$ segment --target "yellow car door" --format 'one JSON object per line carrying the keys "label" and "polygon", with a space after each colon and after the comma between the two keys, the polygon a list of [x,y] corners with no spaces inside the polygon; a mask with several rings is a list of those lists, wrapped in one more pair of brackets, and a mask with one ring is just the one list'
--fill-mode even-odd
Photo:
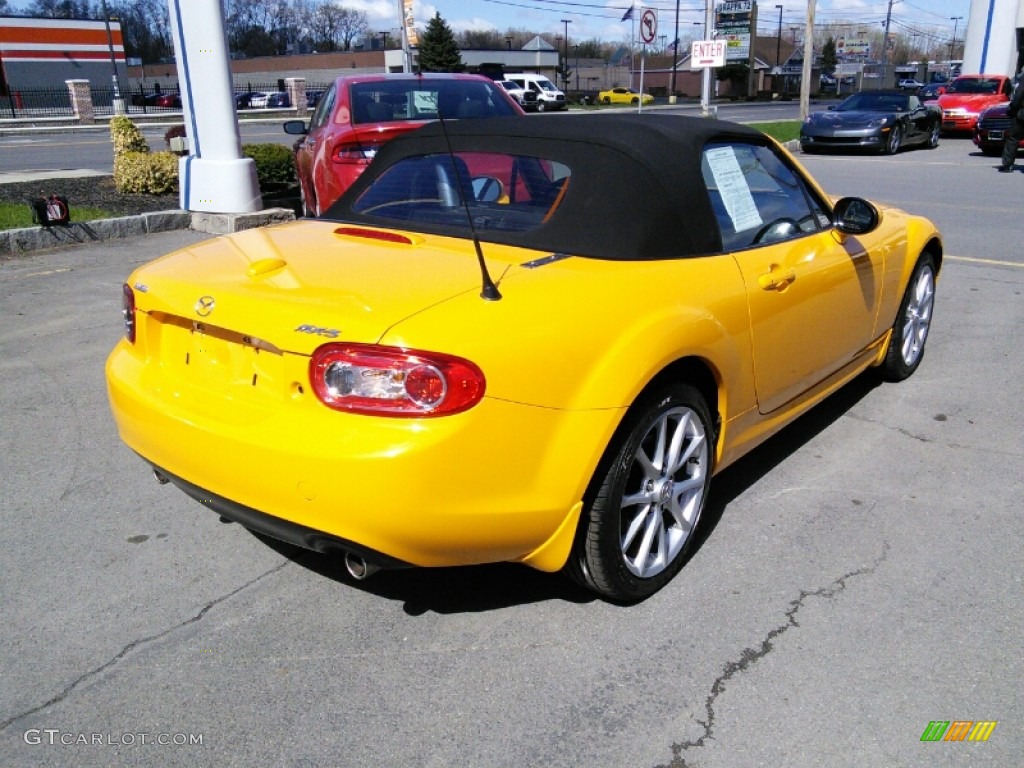
{"label": "yellow car door", "polygon": [[786,158],[769,147],[743,143],[713,144],[704,150],[704,177],[720,228],[724,250],[733,255],[746,285],[751,331],[754,374],[759,411],[768,414],[787,403],[863,354],[872,341],[884,267],[880,253],[872,255],[857,238],[835,238],[825,203]]}
{"label": "yellow car door", "polygon": [[746,286],[750,316],[754,370],[759,411],[769,413],[784,405],[866,352],[873,336],[881,274],[881,260],[858,248],[853,238],[847,239],[846,247],[837,242],[829,229],[801,236],[775,245],[738,252],[735,256]]}

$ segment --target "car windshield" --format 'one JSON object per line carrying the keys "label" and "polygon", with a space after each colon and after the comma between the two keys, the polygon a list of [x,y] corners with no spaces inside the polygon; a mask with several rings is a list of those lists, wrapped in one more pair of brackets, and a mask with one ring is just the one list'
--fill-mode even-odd
{"label": "car windshield", "polygon": [[988,78],[962,78],[954,81],[947,89],[946,93],[977,94],[994,94],[998,92],[1000,81],[996,79]]}
{"label": "car windshield", "polygon": [[836,107],[836,111],[859,111],[882,112],[907,111],[909,105],[909,95],[888,93],[870,92],[860,92],[849,97]]}
{"label": "car windshield", "polygon": [[470,234],[470,216],[477,232],[493,231],[522,232],[537,228],[550,218],[562,202],[569,185],[570,169],[562,163],[542,158],[490,152],[458,152],[450,154],[427,154],[404,158],[381,174],[355,201],[351,209],[388,226],[416,227],[412,222],[461,229]]}
{"label": "car windshield", "polygon": [[350,92],[353,124],[358,124],[437,119],[439,114],[445,118],[466,118],[514,115],[516,111],[491,81],[484,82],[473,80],[450,80],[419,78],[407,80],[387,80],[352,83]]}

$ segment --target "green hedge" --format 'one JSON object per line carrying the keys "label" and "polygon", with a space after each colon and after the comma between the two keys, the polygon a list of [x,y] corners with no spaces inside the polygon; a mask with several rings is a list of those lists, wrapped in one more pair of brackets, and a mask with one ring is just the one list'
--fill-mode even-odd
{"label": "green hedge", "polygon": [[265,143],[267,144],[247,144],[242,146],[242,155],[254,159],[256,166],[258,180],[261,190],[268,191],[273,185],[288,184],[294,182],[296,178],[294,155],[291,149],[283,145]]}
{"label": "green hedge", "polygon": [[[178,191],[178,155],[168,151],[151,153],[149,147],[137,126],[128,117],[120,116],[112,119],[110,125],[111,136],[114,146],[114,178],[116,190],[123,193],[169,194]],[[294,183],[296,179],[294,155],[290,148],[279,144],[247,144],[242,147],[243,156],[253,159],[261,192],[266,192]],[[173,126],[165,135],[165,140],[177,135],[185,135],[184,126]]]}

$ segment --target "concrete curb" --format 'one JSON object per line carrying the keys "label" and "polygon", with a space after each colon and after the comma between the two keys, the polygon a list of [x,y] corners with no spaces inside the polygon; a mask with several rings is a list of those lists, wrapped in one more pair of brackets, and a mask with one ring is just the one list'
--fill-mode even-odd
{"label": "concrete curb", "polygon": [[135,237],[157,232],[189,228],[210,234],[224,234],[294,220],[294,211],[284,208],[274,208],[245,214],[217,214],[172,210],[144,213],[140,215],[71,223],[65,226],[33,227],[0,231],[0,259],[15,257],[39,250],[51,249],[119,238]]}

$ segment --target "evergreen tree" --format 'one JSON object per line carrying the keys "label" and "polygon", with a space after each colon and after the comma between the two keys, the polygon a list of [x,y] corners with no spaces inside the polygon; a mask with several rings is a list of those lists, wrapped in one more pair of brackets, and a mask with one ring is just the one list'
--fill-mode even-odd
{"label": "evergreen tree", "polygon": [[461,72],[464,68],[460,52],[451,29],[441,17],[439,13],[435,13],[434,17],[429,21],[425,31],[420,38],[418,50],[419,66],[421,72]]}
{"label": "evergreen tree", "polygon": [[830,35],[823,45],[821,55],[821,70],[830,75],[835,73],[838,63],[836,40]]}

